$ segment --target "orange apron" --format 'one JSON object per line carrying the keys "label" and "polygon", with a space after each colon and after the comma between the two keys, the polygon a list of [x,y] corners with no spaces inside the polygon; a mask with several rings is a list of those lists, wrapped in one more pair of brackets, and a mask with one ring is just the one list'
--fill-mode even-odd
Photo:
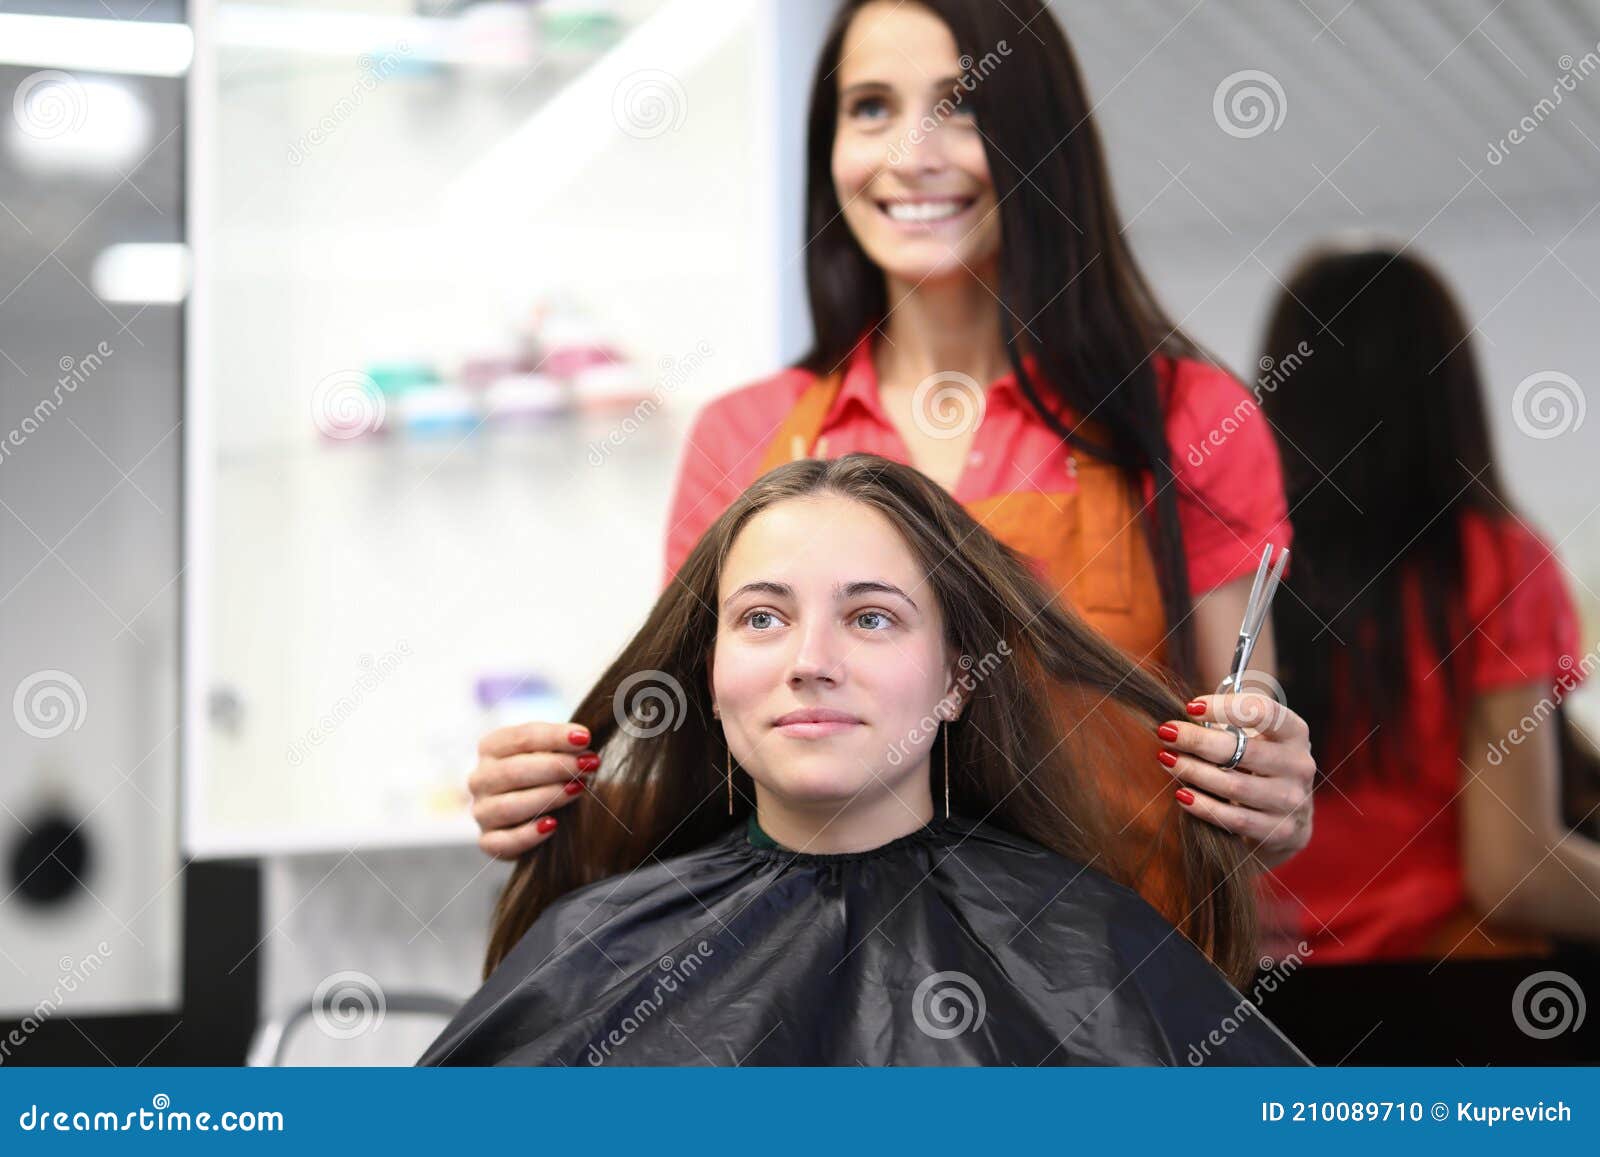
{"label": "orange apron", "polygon": [[[1167,625],[1153,557],[1146,539],[1135,489],[1121,469],[1088,456],[1075,455],[1076,493],[1017,492],[992,496],[964,508],[995,537],[1031,559],[1038,574],[1066,605],[1137,661],[1154,668],[1165,661]],[[1136,889],[1176,927],[1185,927],[1192,906],[1185,887],[1173,779],[1154,757],[1160,746],[1151,728],[1116,704],[1059,684],[1051,689],[1053,706],[1075,766],[1090,768],[1102,785],[1108,808],[1127,836],[1126,857],[1110,873]],[[842,385],[841,373],[819,379],[802,394],[767,448],[757,476],[797,458],[813,457],[821,425]]]}

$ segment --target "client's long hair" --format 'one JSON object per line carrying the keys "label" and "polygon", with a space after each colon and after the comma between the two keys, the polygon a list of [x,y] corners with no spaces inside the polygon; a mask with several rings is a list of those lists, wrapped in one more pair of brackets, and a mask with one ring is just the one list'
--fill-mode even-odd
{"label": "client's long hair", "polygon": [[[854,499],[883,513],[902,535],[941,606],[951,653],[968,656],[1008,655],[988,669],[958,722],[944,726],[950,753],[952,807],[1133,885],[1137,856],[1098,783],[1064,740],[1046,690],[1051,681],[1083,692],[1089,715],[1120,706],[1141,722],[1185,716],[1176,694],[1059,604],[1021,557],[978,524],[945,490],[913,468],[872,455],[851,454],[832,461],[802,460],[779,467],[754,482],[702,536],[639,630],[577,707],[572,719],[590,730],[592,747],[604,755],[592,798],[564,812],[557,833],[518,862],[497,903],[484,971],[490,974],[549,903],[580,886],[701,847],[750,815],[754,791],[747,773],[734,767],[736,819],[728,817],[724,784],[728,752],[721,726],[712,716],[708,675],[717,635],[719,578],[734,540],[752,516],[783,500],[828,494]],[[1160,771],[1164,788],[1150,803],[1168,808],[1165,824],[1178,823],[1184,875],[1193,903],[1179,927],[1237,984],[1250,975],[1254,959],[1255,909],[1249,855],[1240,840],[1178,809],[1171,799],[1172,780]]]}

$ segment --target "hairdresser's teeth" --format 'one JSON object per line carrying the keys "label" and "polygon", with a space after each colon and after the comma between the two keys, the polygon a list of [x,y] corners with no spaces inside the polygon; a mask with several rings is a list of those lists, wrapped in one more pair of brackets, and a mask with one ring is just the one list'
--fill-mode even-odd
{"label": "hairdresser's teeth", "polygon": [[963,211],[966,203],[958,200],[945,201],[908,203],[889,202],[885,209],[891,218],[898,221],[921,222],[945,219],[956,215]]}

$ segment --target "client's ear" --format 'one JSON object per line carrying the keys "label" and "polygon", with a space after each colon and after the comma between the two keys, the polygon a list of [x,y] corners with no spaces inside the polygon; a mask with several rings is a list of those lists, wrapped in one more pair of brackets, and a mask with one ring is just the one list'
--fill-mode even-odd
{"label": "client's ear", "polygon": [[940,716],[947,722],[954,722],[960,719],[966,708],[966,700],[965,691],[960,684],[959,675],[968,669],[958,663],[952,669],[952,673],[945,697],[941,701],[939,709]]}

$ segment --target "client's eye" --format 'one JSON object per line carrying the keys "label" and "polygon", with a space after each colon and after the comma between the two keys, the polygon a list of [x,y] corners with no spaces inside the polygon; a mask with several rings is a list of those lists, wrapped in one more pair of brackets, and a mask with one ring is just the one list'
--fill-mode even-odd
{"label": "client's eye", "polygon": [[878,628],[868,628],[880,630],[885,629],[893,624],[893,618],[885,612],[874,610],[860,612],[855,618],[859,625],[863,619],[876,619],[882,621],[883,626]]}
{"label": "client's eye", "polygon": [[760,632],[765,627],[754,622],[757,618],[769,620],[776,622],[777,618],[771,611],[758,609],[746,613],[741,619],[741,623],[754,628]]}

